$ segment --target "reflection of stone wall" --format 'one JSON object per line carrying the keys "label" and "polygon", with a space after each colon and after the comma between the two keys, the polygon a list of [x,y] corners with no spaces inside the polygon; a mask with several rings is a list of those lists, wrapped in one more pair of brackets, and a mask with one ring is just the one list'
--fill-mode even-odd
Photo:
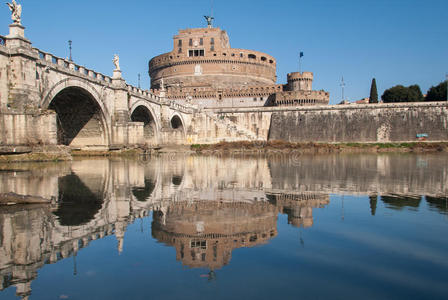
{"label": "reflection of stone wall", "polygon": [[277,235],[276,223],[277,219],[276,207],[266,202],[255,202],[251,203],[231,202],[203,201],[194,203],[184,202],[174,203],[166,208],[166,212],[155,212],[152,227],[153,236],[160,241],[176,248],[176,259],[182,261],[183,264],[193,268],[208,268],[212,270],[220,268],[230,262],[232,250],[241,247],[250,247],[262,244]]}
{"label": "reflection of stone wall", "polygon": [[282,191],[295,190],[299,192],[351,193],[400,194],[406,194],[439,196],[448,194],[448,187],[445,183],[448,179],[448,174],[446,168],[448,164],[448,155],[441,153],[439,154],[423,154],[419,155],[409,154],[372,154],[298,155],[286,156],[282,154],[270,157],[269,168],[272,179],[272,189]]}

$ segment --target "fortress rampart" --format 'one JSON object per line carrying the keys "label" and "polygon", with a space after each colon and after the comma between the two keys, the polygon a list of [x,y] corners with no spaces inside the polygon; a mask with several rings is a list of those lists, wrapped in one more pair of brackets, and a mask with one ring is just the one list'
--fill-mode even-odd
{"label": "fortress rampart", "polygon": [[[175,56],[171,53],[163,54],[152,59],[149,64],[149,73],[151,77],[151,87],[157,89],[161,87],[161,79],[164,78],[164,84],[168,87],[199,87],[232,88],[250,85],[267,85],[276,83],[275,61],[271,57],[267,58],[266,55],[260,52],[236,49],[229,49],[232,51],[211,54],[207,54],[203,57],[179,57]],[[251,55],[258,58],[247,58]]]}
{"label": "fortress rampart", "polygon": [[446,102],[434,103],[371,104],[359,105],[343,105],[311,108],[285,112],[272,113],[269,140],[284,140],[292,142],[400,142],[417,141],[416,134],[428,134],[428,141],[448,141],[448,107]]}

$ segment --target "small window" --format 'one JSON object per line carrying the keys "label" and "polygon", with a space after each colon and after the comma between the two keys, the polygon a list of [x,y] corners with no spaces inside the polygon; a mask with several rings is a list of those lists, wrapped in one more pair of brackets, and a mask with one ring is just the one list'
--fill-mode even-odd
{"label": "small window", "polygon": [[182,40],[179,39],[178,42],[178,47],[182,47]]}
{"label": "small window", "polygon": [[203,38],[200,38],[200,44],[202,47],[203,43]]}
{"label": "small window", "polygon": [[269,60],[269,64],[270,62],[272,65],[273,61],[274,60]]}
{"label": "small window", "polygon": [[190,244],[190,248],[194,249],[195,248],[199,248],[203,250],[206,250],[207,248],[207,244],[205,240],[200,241],[196,240],[192,240]]}
{"label": "small window", "polygon": [[255,97],[254,96],[253,101],[257,101],[257,98]]}
{"label": "small window", "polygon": [[194,56],[194,50],[189,50],[189,55],[187,56],[192,57]]}
{"label": "small window", "polygon": [[223,57],[224,56],[228,55],[226,53],[222,53]]}
{"label": "small window", "polygon": [[232,53],[231,56],[234,57],[235,55],[236,54]]}
{"label": "small window", "polygon": [[191,39],[189,39],[189,46],[192,46],[193,44],[193,40]]}
{"label": "small window", "polygon": [[212,37],[210,41],[210,44],[213,45],[215,44],[215,41],[213,37]]}
{"label": "small window", "polygon": [[249,54],[248,57],[250,59],[256,59],[256,55],[252,54]]}
{"label": "small window", "polygon": [[204,56],[205,52],[204,54],[204,50],[199,50],[199,56]]}
{"label": "small window", "polygon": [[266,57],[261,57],[261,61],[266,61],[267,60]]}
{"label": "small window", "polygon": [[240,53],[240,57],[243,58],[244,57],[243,53]]}
{"label": "small window", "polygon": [[178,51],[179,54],[182,53],[182,48],[179,48]]}
{"label": "small window", "polygon": [[[210,51],[215,51],[215,48],[213,44],[210,48]],[[216,55],[215,54],[215,56],[216,56]]]}

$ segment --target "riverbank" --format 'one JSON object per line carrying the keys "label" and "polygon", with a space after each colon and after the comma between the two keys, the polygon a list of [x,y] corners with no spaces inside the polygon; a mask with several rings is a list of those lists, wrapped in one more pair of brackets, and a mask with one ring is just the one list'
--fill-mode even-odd
{"label": "riverbank", "polygon": [[222,142],[217,144],[205,145],[201,144],[191,145],[191,149],[197,153],[230,152],[228,153],[243,152],[265,153],[274,152],[282,152],[286,153],[290,152],[299,153],[317,154],[332,153],[363,153],[408,152],[418,153],[429,152],[448,152],[448,142],[417,142],[395,143],[315,143],[311,142],[307,143],[292,143],[281,141],[272,141],[264,142],[233,142],[232,143]]}
{"label": "riverbank", "polygon": [[129,157],[145,155],[154,155],[168,153],[199,154],[230,153],[286,153],[320,154],[333,153],[414,153],[439,152],[448,152],[448,142],[418,142],[396,143],[292,143],[281,141],[260,141],[248,142],[223,142],[215,144],[200,144],[172,146],[157,147],[145,149],[141,148],[97,151],[99,150],[73,150],[66,146],[46,146],[34,147],[31,152],[19,154],[8,154],[0,155],[0,163],[37,162],[62,161],[69,161],[75,158],[90,157]]}
{"label": "riverbank", "polygon": [[37,162],[60,161],[68,161],[72,160],[71,150],[68,146],[56,145],[50,146],[39,146],[29,147],[29,149],[21,150],[24,152],[15,152],[5,153],[0,156],[0,163],[30,162]]}

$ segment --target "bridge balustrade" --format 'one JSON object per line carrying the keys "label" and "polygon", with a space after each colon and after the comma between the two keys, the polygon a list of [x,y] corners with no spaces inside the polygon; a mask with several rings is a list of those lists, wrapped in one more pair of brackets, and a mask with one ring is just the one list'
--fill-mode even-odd
{"label": "bridge balustrade", "polygon": [[[32,48],[37,52],[39,59],[56,65],[79,73],[85,76],[91,77],[108,83],[112,83],[112,78],[103,74],[95,72],[84,67],[76,64],[63,58],[58,57],[52,54],[44,52],[36,48]],[[2,36],[0,36],[0,44],[1,44],[2,39],[7,40]]]}

